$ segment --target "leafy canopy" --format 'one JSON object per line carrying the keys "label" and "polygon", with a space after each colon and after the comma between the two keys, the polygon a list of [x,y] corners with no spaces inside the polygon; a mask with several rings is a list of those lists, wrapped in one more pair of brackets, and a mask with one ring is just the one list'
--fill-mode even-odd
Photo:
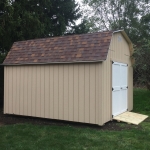
{"label": "leafy canopy", "polygon": [[0,51],[9,51],[9,50],[11,46],[14,41],[31,39],[38,38],[53,36],[58,36],[66,34],[66,32],[71,32],[76,33],[77,30],[79,32],[77,33],[88,32],[79,26],[84,26],[84,20],[78,27],[75,23],[75,21],[81,17],[82,13],[80,10],[79,5],[73,0],[21,0],[1,0],[0,3]]}
{"label": "leafy canopy", "polygon": [[[129,36],[132,41],[135,42],[139,40],[144,36],[149,37],[150,33],[150,7],[149,0],[84,0],[84,3],[88,4],[92,10],[92,15],[87,19],[91,19],[89,20],[93,21],[93,25],[91,28],[95,30],[117,30],[124,29],[125,31]],[[145,30],[143,32],[143,28],[147,30]]]}

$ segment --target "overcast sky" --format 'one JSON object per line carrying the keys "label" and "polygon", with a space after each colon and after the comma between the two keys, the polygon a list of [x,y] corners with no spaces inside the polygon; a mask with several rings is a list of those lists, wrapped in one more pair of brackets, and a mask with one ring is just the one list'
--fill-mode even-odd
{"label": "overcast sky", "polygon": [[[75,22],[78,24],[82,23],[81,22],[81,19],[79,19]],[[80,4],[81,7],[81,2],[83,0],[74,0]],[[82,9],[83,8],[81,8],[81,9]]]}
{"label": "overcast sky", "polygon": [[82,0],[75,0],[80,3],[81,3]]}

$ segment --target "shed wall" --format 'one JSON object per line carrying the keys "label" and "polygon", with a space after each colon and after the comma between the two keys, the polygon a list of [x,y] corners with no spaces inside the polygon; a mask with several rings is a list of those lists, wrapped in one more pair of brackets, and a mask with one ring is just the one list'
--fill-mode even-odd
{"label": "shed wall", "polygon": [[99,96],[101,95],[101,91],[99,89],[99,79],[100,75],[99,68],[100,65],[95,63],[88,64],[82,64],[48,65],[39,65],[17,66],[5,66],[5,79],[4,108],[4,114],[13,114],[31,116],[46,118],[58,119],[96,124],[100,124],[99,105]]}
{"label": "shed wall", "polygon": [[103,116],[100,116],[102,122],[100,123],[102,124],[111,120],[112,118],[112,61],[120,62],[128,64],[128,108],[130,112],[133,108],[133,70],[130,57],[131,53],[130,55],[129,45],[121,33],[114,33],[112,37],[112,38],[108,54],[107,59],[107,60],[102,63],[103,64],[99,66],[102,73],[100,77],[100,80],[102,84],[100,84],[101,86],[100,85],[102,103],[101,108],[102,113],[99,114]]}

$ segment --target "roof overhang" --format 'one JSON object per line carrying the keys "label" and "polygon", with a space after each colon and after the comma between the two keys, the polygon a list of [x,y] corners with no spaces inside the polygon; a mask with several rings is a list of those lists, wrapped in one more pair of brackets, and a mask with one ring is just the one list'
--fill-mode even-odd
{"label": "roof overhang", "polygon": [[79,61],[65,62],[55,62],[41,63],[27,63],[13,64],[0,64],[0,66],[20,66],[20,65],[22,66],[25,65],[23,66],[28,65],[43,65],[56,64],[73,64],[86,63],[99,63],[104,61],[106,60],[94,60],[96,61],[92,60],[94,61]]}

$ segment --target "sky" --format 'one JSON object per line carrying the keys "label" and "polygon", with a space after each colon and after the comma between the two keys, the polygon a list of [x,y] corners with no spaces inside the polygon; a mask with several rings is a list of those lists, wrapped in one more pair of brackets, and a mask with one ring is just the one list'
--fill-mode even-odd
{"label": "sky", "polygon": [[[74,0],[79,3],[80,7],[80,9],[85,11],[85,9],[86,11],[88,7],[88,10],[91,10],[89,6],[85,4],[83,6],[82,1],[84,0]],[[81,23],[81,19],[80,19],[76,21],[77,24]],[[83,15],[84,15],[84,14],[83,13]]]}
{"label": "sky", "polygon": [[76,0],[77,3],[78,1],[81,5],[81,1],[83,0]]}
{"label": "sky", "polygon": [[[81,19],[78,19],[76,22],[76,24],[80,24],[81,23]],[[77,1],[80,5],[82,5],[81,1],[83,0],[76,0],[76,3]],[[83,6],[80,6],[80,8],[81,7]],[[83,8],[81,8],[81,9],[82,9]]]}

